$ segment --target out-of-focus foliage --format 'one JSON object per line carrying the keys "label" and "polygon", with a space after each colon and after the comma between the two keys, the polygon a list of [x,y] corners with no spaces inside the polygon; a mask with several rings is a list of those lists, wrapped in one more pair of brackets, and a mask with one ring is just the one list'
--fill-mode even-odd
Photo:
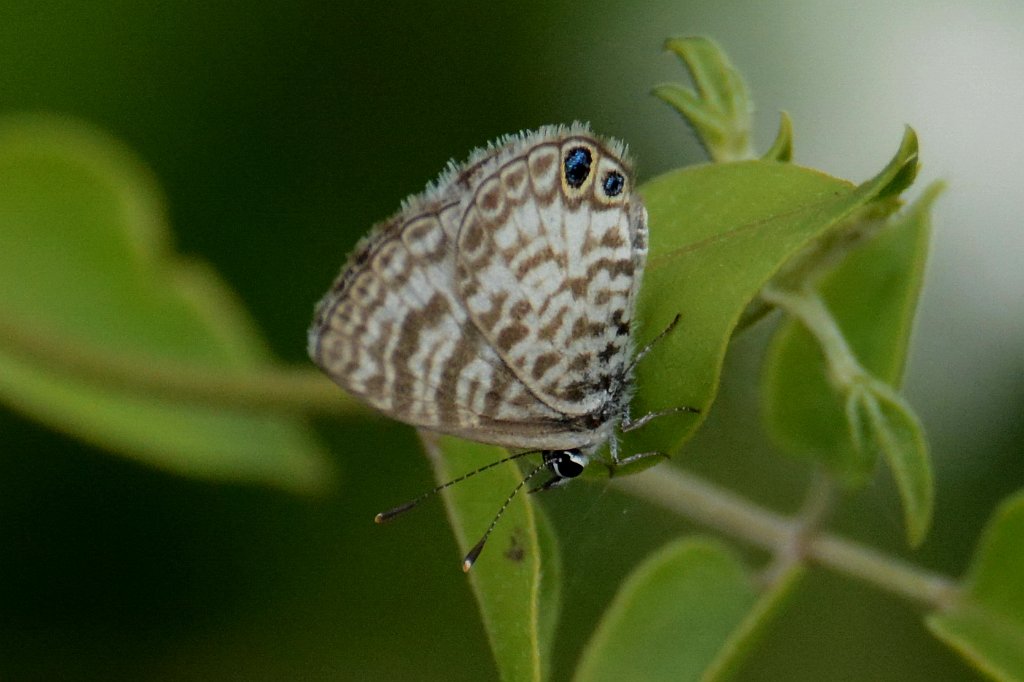
{"label": "out-of-focus foliage", "polygon": [[[761,111],[751,138],[770,141],[778,107],[795,111],[795,160],[849,176],[867,175],[894,146],[887,132],[907,120],[923,133],[926,169],[951,178],[950,203],[1020,180],[998,164],[1017,157],[997,114],[1013,91],[990,65],[994,59],[1015,74],[1023,24],[1016,10],[918,3],[827,8],[819,3],[763,4],[744,9],[720,3],[605,4],[581,12],[578,3],[326,3],[33,3],[13,0],[0,11],[0,114],[45,111],[87,120],[130,147],[150,167],[164,189],[177,252],[209,263],[252,315],[276,358],[304,364],[304,334],[313,306],[355,240],[454,157],[499,134],[552,122],[588,118],[599,132],[627,138],[646,178],[699,159],[699,151],[667,107],[645,94],[653,83],[678,78],[678,63],[656,52],[668,31],[714,34],[749,78]],[[0,676],[12,679],[282,679],[488,679],[496,669],[469,585],[456,566],[461,553],[437,504],[383,530],[371,524],[373,513],[414,496],[431,484],[418,443],[405,427],[345,419],[318,423],[341,476],[328,496],[307,500],[278,490],[174,478],[5,412],[0,412],[0,558]],[[907,559],[954,576],[962,571],[981,527],[999,500],[1022,484],[1019,366],[998,366],[1015,328],[998,268],[985,267],[986,243],[1012,254],[1012,232],[994,240],[995,218],[970,211],[936,230],[936,245],[976,240],[931,270],[948,274],[925,286],[924,305],[933,333],[913,338],[906,383],[937,454],[935,524],[926,544]],[[970,669],[929,634],[905,604],[844,582],[809,576],[763,633],[739,679],[826,679],[836,665],[878,680],[972,680]],[[538,633],[554,679],[569,678],[600,616],[640,558],[691,527],[596,483],[544,496],[563,554],[562,615],[554,638],[546,610]],[[792,463],[762,450],[750,362],[757,329],[727,359],[716,409],[683,455],[683,464],[778,509],[792,509],[803,487]],[[884,476],[839,509],[836,525],[860,537],[899,539],[897,499]],[[999,655],[957,612],[929,622],[957,651]],[[979,557],[966,587],[972,596],[993,594],[978,586],[1000,572]],[[499,504],[506,487],[484,478],[467,484]],[[977,112],[982,126],[950,124],[945,111]],[[948,75],[961,86],[963,108],[949,101]],[[541,604],[555,602],[553,589],[540,583]],[[958,359],[991,361],[964,373]],[[788,143],[768,156],[785,161]],[[928,98],[932,84],[948,107]],[[840,609],[845,618],[821,628]],[[542,529],[541,552],[552,551]]]}

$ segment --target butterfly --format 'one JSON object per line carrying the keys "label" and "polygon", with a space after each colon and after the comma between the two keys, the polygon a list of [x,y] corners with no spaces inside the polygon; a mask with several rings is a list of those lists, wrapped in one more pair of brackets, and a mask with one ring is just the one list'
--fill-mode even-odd
{"label": "butterfly", "polygon": [[[524,451],[502,461],[540,452],[542,460],[507,499],[501,511],[525,483],[546,469],[552,477],[537,489],[552,488],[580,475],[599,449],[608,444],[613,465],[627,463],[654,453],[619,458],[617,432],[631,430],[662,414],[696,409],[675,408],[632,419],[629,413],[635,367],[654,342],[637,352],[633,336],[635,307],[648,252],[648,215],[637,191],[631,163],[623,143],[594,135],[586,125],[576,123],[507,136],[475,152],[463,164],[453,164],[421,193],[406,199],[397,213],[375,226],[357,246],[317,309],[308,334],[308,352],[314,363],[347,392],[396,420],[425,429]],[[377,517],[378,521],[390,519],[464,476]],[[502,511],[463,562],[469,571]]]}

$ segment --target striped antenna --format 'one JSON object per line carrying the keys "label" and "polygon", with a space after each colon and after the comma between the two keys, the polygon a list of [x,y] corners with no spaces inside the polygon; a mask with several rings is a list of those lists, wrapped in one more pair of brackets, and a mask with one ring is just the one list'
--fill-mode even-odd
{"label": "striped antenna", "polygon": [[481,538],[477,543],[467,554],[462,563],[463,572],[468,572],[472,567],[482,551],[488,538],[506,509],[517,494],[529,480],[548,467],[546,462],[539,465],[529,472],[524,478],[512,491],[499,509],[491,523]]}
{"label": "striped antenna", "polygon": [[451,480],[428,491],[408,502],[377,514],[374,519],[376,523],[381,524],[385,523],[417,506],[422,502],[443,490],[466,479],[504,463],[518,459],[524,456],[541,452],[537,449],[512,455],[498,460]]}

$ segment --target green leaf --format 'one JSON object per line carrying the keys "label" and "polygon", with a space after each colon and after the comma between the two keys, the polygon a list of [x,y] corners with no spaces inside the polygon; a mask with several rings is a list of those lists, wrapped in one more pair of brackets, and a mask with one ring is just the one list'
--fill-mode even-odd
{"label": "green leaf", "polygon": [[779,609],[800,571],[794,571],[760,596],[755,581],[737,557],[718,542],[704,539],[686,539],[666,545],[638,566],[623,584],[586,647],[575,677],[576,682],[598,682],[603,680],[672,681],[725,679],[738,666],[764,625]]}
{"label": "green leaf", "polygon": [[792,134],[792,122],[789,116],[786,112],[781,112],[780,125],[777,136],[769,150],[761,158],[766,161],[789,162],[792,160],[793,149]]}
{"label": "green leaf", "polygon": [[987,528],[965,581],[963,597],[947,609],[930,614],[925,621],[931,631],[973,665],[996,680],[1024,680],[1024,541],[1024,491],[1020,491],[1002,504]]}
{"label": "green leaf", "polygon": [[934,484],[930,458],[922,427],[910,406],[897,395],[878,386],[875,390],[866,392],[860,401],[861,407],[866,413],[872,442],[883,455],[896,481],[903,505],[905,525],[909,544],[915,547],[923,542],[930,527],[934,508]]}
{"label": "green leaf", "polygon": [[557,535],[550,519],[542,505],[533,505],[532,511],[537,531],[538,553],[540,558],[539,587],[536,598],[539,612],[537,629],[542,673],[542,678],[546,678],[550,666],[561,608],[562,569]]}
{"label": "green leaf", "polygon": [[[728,342],[748,304],[793,256],[800,254],[818,237],[874,205],[880,193],[890,190],[905,167],[916,159],[916,144],[911,132],[890,164],[875,178],[858,187],[818,172],[787,164],[759,161],[710,165],[670,172],[640,187],[650,215],[650,256],[638,304],[639,344],[661,333],[678,313],[682,322],[656,345],[639,367],[633,414],[682,405],[701,408],[705,415],[715,395]],[[527,497],[511,503],[470,576],[503,679],[542,679],[550,643],[544,641],[552,629],[537,613],[548,575],[557,575],[557,569],[542,567],[554,559],[546,552],[537,557],[536,510]],[[485,530],[504,499],[492,483],[486,486],[458,485],[446,497],[446,505],[460,546],[467,552]],[[623,454],[656,450],[667,453],[675,451],[697,427],[701,418],[688,413],[659,418],[624,437]],[[504,456],[503,450],[443,437],[430,449],[440,483]],[[522,478],[517,466],[504,465],[506,490],[511,490]],[[506,554],[514,544],[525,560],[512,562]],[[650,458],[636,468],[659,461]]]}
{"label": "green leaf", "polygon": [[[802,253],[813,240],[871,205],[917,154],[913,136],[908,136],[890,164],[875,178],[858,187],[815,171],[792,165],[760,161],[708,165],[671,172],[650,181],[640,188],[650,215],[650,255],[638,306],[639,346],[660,333],[678,313],[682,319],[672,333],[660,340],[638,367],[638,393],[631,410],[634,416],[686,404],[706,412],[715,396],[727,345],[746,307],[792,256]],[[703,417],[681,414],[658,418],[624,438],[624,454],[649,451],[674,452],[694,431]]]}
{"label": "green leaf", "polygon": [[[0,120],[0,321],[9,325],[23,322],[72,348],[78,344],[120,356],[144,358],[155,367],[163,361],[241,375],[266,367],[272,360],[240,304],[209,266],[173,253],[160,194],[148,170],[116,141],[82,124],[46,116]],[[111,385],[88,382],[21,354],[0,338],[0,401],[48,425],[131,458],[176,473],[208,478],[266,483],[304,491],[321,489],[332,477],[328,462],[302,420],[248,413],[150,397]]]}
{"label": "green leaf", "polygon": [[[924,537],[930,523],[933,504],[932,474],[924,434],[911,408],[893,391],[901,380],[927,253],[930,208],[939,190],[934,185],[924,196],[863,247],[845,254],[844,261],[821,281],[820,292],[825,305],[818,321],[789,319],[780,326],[769,348],[764,373],[765,419],[772,437],[787,451],[822,463],[850,485],[862,483],[873,469],[878,451],[884,454],[895,477],[903,502],[909,541],[916,546]],[[826,341],[821,328],[838,324],[837,339]],[[818,329],[813,336],[807,329],[807,323]]]}
{"label": "green leaf", "polygon": [[[525,491],[531,481],[509,505],[488,539],[485,549],[468,573],[502,680],[544,680],[550,669],[550,655],[558,616],[561,573],[555,536],[542,510]],[[452,487],[444,494],[445,506],[459,546],[465,555],[480,539],[510,492],[523,481],[523,474],[514,462],[508,462],[483,475],[487,480],[473,480]],[[422,437],[437,480],[443,482],[505,457],[508,453],[501,448],[423,433]]]}
{"label": "green leaf", "polygon": [[670,38],[664,47],[676,54],[688,70],[697,92],[675,84],[664,84],[654,87],[653,94],[677,110],[694,131],[712,160],[718,162],[744,160],[752,157],[750,137],[752,107],[746,86],[741,76],[715,42],[704,37]]}
{"label": "green leaf", "polygon": [[702,682],[712,682],[730,680],[742,666],[747,657],[766,632],[772,621],[784,608],[800,582],[805,572],[801,565],[793,565],[780,575],[775,577],[767,589],[763,589],[757,601],[731,633],[714,659],[706,668],[701,678]]}

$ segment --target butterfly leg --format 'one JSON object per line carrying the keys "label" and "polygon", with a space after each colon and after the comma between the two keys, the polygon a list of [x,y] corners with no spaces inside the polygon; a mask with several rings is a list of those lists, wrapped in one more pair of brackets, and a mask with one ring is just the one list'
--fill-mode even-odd
{"label": "butterfly leg", "polygon": [[[620,430],[625,433],[640,428],[651,420],[666,415],[685,412],[699,414],[700,409],[687,406],[680,406],[669,409],[651,412],[635,420],[630,417],[627,411],[620,424]],[[663,330],[636,353],[628,370],[632,371],[645,356],[662,340],[675,329],[682,316],[677,313],[672,320]],[[613,460],[618,461],[615,451],[613,447]]]}
{"label": "butterfly leg", "polygon": [[[674,408],[648,413],[635,420],[631,419],[627,413],[619,425],[619,429],[623,434],[640,428],[653,419],[663,416],[679,413],[700,413],[699,409],[687,406],[682,406]],[[660,451],[648,451],[635,454],[619,460],[617,443],[613,438],[610,448],[613,462],[609,467],[609,474],[613,476],[618,467],[625,466],[650,457],[662,457],[666,459],[671,459],[667,453]]]}
{"label": "butterfly leg", "polygon": [[640,428],[652,420],[660,417],[678,413],[689,413],[700,414],[700,409],[688,406],[680,406],[668,409],[656,411],[648,413],[637,419],[630,418],[628,414],[621,420],[619,428],[622,432],[626,433]]}
{"label": "butterfly leg", "polygon": [[608,466],[609,470],[609,477],[614,476],[620,467],[625,467],[640,461],[654,457],[659,457],[669,461],[670,457],[667,453],[660,451],[647,451],[632,455],[623,459],[615,461]]}
{"label": "butterfly leg", "polygon": [[682,316],[678,312],[666,327],[635,354],[630,365],[630,371],[636,367],[639,363],[660,341],[674,330]]}

